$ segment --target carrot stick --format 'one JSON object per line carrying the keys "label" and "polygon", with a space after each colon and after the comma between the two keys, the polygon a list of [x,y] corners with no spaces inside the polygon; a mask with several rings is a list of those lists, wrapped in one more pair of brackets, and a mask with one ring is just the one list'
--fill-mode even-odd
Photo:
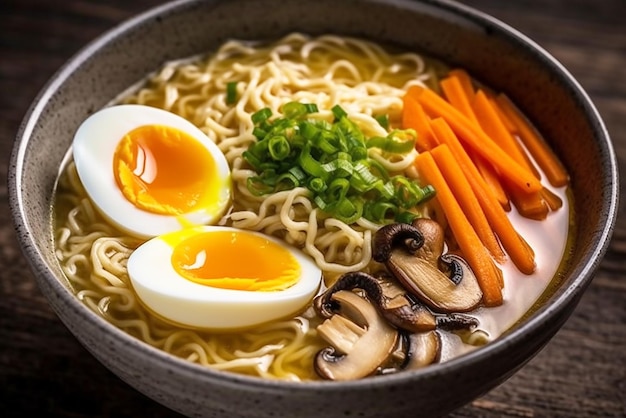
{"label": "carrot stick", "polygon": [[[477,128],[482,128],[475,111],[474,112],[475,92],[471,80],[468,75],[464,70],[458,69],[450,72],[447,78],[441,80],[440,85],[449,102],[475,124]],[[490,187],[500,203],[505,210],[510,210],[509,199],[505,190],[495,169],[482,157],[474,152],[468,152],[486,183]]]}
{"label": "carrot stick", "polygon": [[502,304],[503,300],[501,284],[503,280],[501,270],[497,267],[456,200],[432,155],[428,152],[423,152],[417,156],[415,162],[422,175],[436,190],[436,197],[440,202],[446,217],[460,249],[476,276],[483,293],[483,301],[486,306],[497,306]]}
{"label": "carrot stick", "polygon": [[403,99],[402,125],[404,129],[413,129],[417,132],[416,147],[419,152],[432,149],[437,143],[429,124],[429,119],[422,107],[416,100],[406,94]]}
{"label": "carrot stick", "polygon": [[500,204],[505,211],[509,211],[511,207],[508,195],[503,186],[497,173],[493,167],[479,155],[469,155],[484,180],[486,185],[490,188]]}
{"label": "carrot stick", "polygon": [[508,116],[503,112],[501,108],[497,103],[495,99],[492,95],[489,95],[489,100],[492,106],[497,113],[500,119],[507,129],[511,135],[518,136],[519,132],[516,125],[512,122]]}
{"label": "carrot stick", "polygon": [[532,156],[543,171],[551,184],[556,187],[566,186],[569,181],[569,177],[565,169],[562,164],[544,140],[535,130],[510,100],[507,96],[501,93],[496,97],[496,101],[502,110],[513,123],[517,126],[520,138]]}
{"label": "carrot stick", "polygon": [[[447,99],[454,107],[458,109],[469,119],[473,121],[477,128],[482,128],[474,108],[476,99],[471,80],[468,75],[464,70],[457,69],[450,72],[448,77],[440,81],[440,85]],[[476,166],[487,184],[493,191],[501,205],[506,210],[510,210],[509,199],[501,183],[498,175],[494,168],[482,157],[473,153],[469,153]]]}
{"label": "carrot stick", "polygon": [[[476,97],[470,80],[466,72],[462,70],[453,70],[447,78],[442,80],[440,84],[448,102],[458,109],[480,129],[481,125],[474,109]],[[468,152],[486,183],[492,190],[505,210],[510,210],[509,199],[501,183],[498,175],[494,168],[482,157],[474,152]]]}
{"label": "carrot stick", "polygon": [[448,102],[451,104],[475,124],[476,126],[480,126],[477,118],[472,107],[472,103],[474,99],[474,92],[467,90],[469,87],[464,87],[460,79],[461,76],[458,72],[449,74],[446,78],[442,79],[439,84]]}
{"label": "carrot stick", "polygon": [[471,78],[467,72],[463,69],[459,68],[451,69],[448,74],[456,78],[460,83],[464,91],[466,96],[469,98],[473,97],[473,94],[475,90]]}
{"label": "carrot stick", "polygon": [[446,144],[442,144],[432,150],[431,153],[451,190],[483,244],[498,262],[503,263],[506,257],[476,197],[466,177]]}
{"label": "carrot stick", "polygon": [[491,138],[508,154],[516,161],[524,166],[528,169],[532,171],[538,179],[538,173],[535,168],[531,166],[530,162],[527,158],[522,149],[517,145],[517,141],[506,128],[493,107],[484,91],[478,90],[475,95],[475,99],[473,103],[473,109],[479,120],[479,125],[487,135]]}
{"label": "carrot stick", "polygon": [[542,185],[531,173],[515,161],[493,142],[488,137],[485,133],[478,129],[460,112],[433,91],[420,86],[414,85],[409,88],[407,94],[415,98],[422,106],[427,114],[433,117],[442,116],[450,126],[461,139],[476,152],[492,164],[499,172],[503,176],[510,179],[522,189],[531,192],[540,190]]}
{"label": "carrot stick", "polygon": [[519,270],[525,274],[532,274],[535,269],[534,252],[528,244],[516,231],[506,213],[482,178],[457,137],[443,118],[437,118],[430,121],[433,131],[441,143],[446,143],[466,176],[490,224],[510,258]]}
{"label": "carrot stick", "polygon": [[562,207],[563,203],[560,197],[545,187],[540,193],[542,194],[543,199],[551,210],[553,211],[557,210]]}
{"label": "carrot stick", "polygon": [[[473,108],[481,126],[485,133],[491,138],[518,163],[534,173],[536,178],[539,178],[539,173],[530,161],[526,154],[503,124],[484,91],[480,90],[476,92]],[[528,193],[520,189],[505,179],[504,181],[508,192],[514,205],[522,216],[533,219],[541,220],[546,218],[550,209],[544,201],[540,191]]]}
{"label": "carrot stick", "polygon": [[[500,117],[503,112],[498,112],[499,107],[497,103],[489,99],[486,93],[478,90],[474,102],[474,109],[476,114],[479,118],[486,133],[496,140],[512,156],[520,163],[532,171],[539,180],[540,174],[525,150],[518,141],[506,128]],[[533,219],[541,220],[546,218],[549,211],[559,209],[562,205],[561,199],[543,186],[541,191],[529,194],[516,189],[515,185],[510,185],[508,189],[514,204],[522,216]]]}
{"label": "carrot stick", "polygon": [[514,184],[507,187],[509,194],[514,205],[520,215],[526,218],[537,220],[545,220],[550,210],[550,208],[543,197],[543,189],[537,192],[530,193],[525,193],[516,188]]}

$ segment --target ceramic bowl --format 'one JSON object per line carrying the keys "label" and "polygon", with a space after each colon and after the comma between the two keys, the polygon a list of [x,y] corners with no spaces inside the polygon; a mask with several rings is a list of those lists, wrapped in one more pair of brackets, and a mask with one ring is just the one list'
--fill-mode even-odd
{"label": "ceramic bowl", "polygon": [[[39,286],[58,316],[74,335],[99,361],[136,389],[173,410],[193,417],[375,417],[436,416],[445,414],[465,404],[503,382],[528,361],[553,337],[574,309],[605,252],[615,222],[618,193],[618,178],[615,158],[609,138],[598,112],[578,83],[553,57],[519,32],[480,12],[449,1],[367,0],[182,0],[150,10],[110,30],[80,51],[50,81],[30,107],[16,139],[9,175],[10,203],[19,240]],[[231,37],[248,39],[273,38],[295,31],[316,34],[331,32],[398,44],[407,49],[425,52],[450,64],[464,67],[489,86],[507,93],[538,126],[571,173],[576,231],[572,254],[557,290],[543,298],[543,304],[508,334],[467,355],[417,371],[343,383],[329,382],[303,383],[278,382],[213,371],[163,353],[127,335],[99,317],[78,301],[67,287],[54,255],[51,222],[51,195],[60,164],[81,121],[166,61],[210,51]]]}

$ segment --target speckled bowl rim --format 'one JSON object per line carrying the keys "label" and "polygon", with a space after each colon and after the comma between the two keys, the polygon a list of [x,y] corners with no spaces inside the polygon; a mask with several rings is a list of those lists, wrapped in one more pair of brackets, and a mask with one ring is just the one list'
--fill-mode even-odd
{"label": "speckled bowl rim", "polygon": [[[10,206],[20,246],[38,280],[47,280],[58,297],[87,321],[95,323],[103,334],[113,337],[137,353],[148,356],[177,373],[190,375],[196,378],[215,380],[225,385],[260,387],[267,391],[274,389],[287,389],[291,391],[335,391],[338,385],[347,390],[363,387],[395,385],[410,380],[430,380],[439,375],[453,372],[461,366],[482,362],[493,356],[506,355],[508,347],[522,342],[527,334],[537,330],[581,296],[607,250],[616,223],[619,191],[617,161],[608,133],[598,112],[586,93],[570,73],[554,58],[540,46],[520,32],[495,18],[471,7],[445,0],[428,0],[426,3],[453,13],[480,26],[485,27],[528,51],[568,85],[584,108],[602,141],[599,145],[603,154],[608,199],[604,204],[606,222],[604,228],[598,232],[585,258],[579,261],[573,272],[577,275],[566,288],[562,289],[551,299],[551,303],[540,308],[519,327],[481,348],[453,359],[418,370],[345,382],[329,382],[325,381],[295,382],[264,379],[215,370],[192,363],[159,350],[123,332],[97,315],[84,305],[53,275],[35,244],[30,227],[26,224],[23,209],[25,203],[21,195],[21,169],[29,138],[46,103],[80,65],[101,47],[114,39],[121,37],[135,26],[142,25],[158,16],[165,15],[197,0],[179,0],[149,9],[125,21],[106,32],[84,47],[61,67],[40,92],[27,112],[18,132],[10,160],[8,181]],[[392,4],[408,8],[411,2],[407,0],[391,0]],[[385,0],[369,0],[375,3]]]}

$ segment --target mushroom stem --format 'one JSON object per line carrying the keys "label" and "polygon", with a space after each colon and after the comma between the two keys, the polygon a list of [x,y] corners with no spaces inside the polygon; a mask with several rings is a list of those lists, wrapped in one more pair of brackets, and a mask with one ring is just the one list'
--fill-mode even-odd
{"label": "mushroom stem", "polygon": [[427,332],[411,334],[408,338],[409,339],[408,356],[406,364],[404,366],[405,369],[414,369],[421,368],[436,362],[439,358],[441,350],[441,343],[439,334],[435,331],[429,331]]}
{"label": "mushroom stem", "polygon": [[389,358],[396,345],[399,332],[387,324],[379,314],[375,307],[365,299],[352,292],[345,290],[341,290],[331,295],[339,307],[339,312],[317,327],[318,333],[332,345],[320,351],[315,360],[315,369],[321,377],[332,380],[351,380],[361,378],[372,374]]}

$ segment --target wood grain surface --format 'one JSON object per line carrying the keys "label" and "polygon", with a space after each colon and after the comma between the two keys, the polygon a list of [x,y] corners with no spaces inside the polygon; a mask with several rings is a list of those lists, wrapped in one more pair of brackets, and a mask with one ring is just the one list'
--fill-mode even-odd
{"label": "wood grain surface", "polygon": [[[46,417],[174,417],[178,415],[146,398],[113,375],[84,350],[53,313],[38,289],[16,242],[7,202],[6,174],[13,140],[23,117],[36,94],[59,67],[85,44],[123,20],[160,2],[153,0],[57,0],[0,0],[0,193],[2,200],[0,207],[0,415],[7,417],[31,415]],[[545,349],[505,383],[450,416],[455,417],[626,417],[626,216],[621,206],[614,238],[594,280],[570,319]],[[574,75],[589,94],[603,117],[610,132],[621,167],[626,163],[626,0],[468,0],[462,2],[494,16],[524,33],[555,56]]]}

